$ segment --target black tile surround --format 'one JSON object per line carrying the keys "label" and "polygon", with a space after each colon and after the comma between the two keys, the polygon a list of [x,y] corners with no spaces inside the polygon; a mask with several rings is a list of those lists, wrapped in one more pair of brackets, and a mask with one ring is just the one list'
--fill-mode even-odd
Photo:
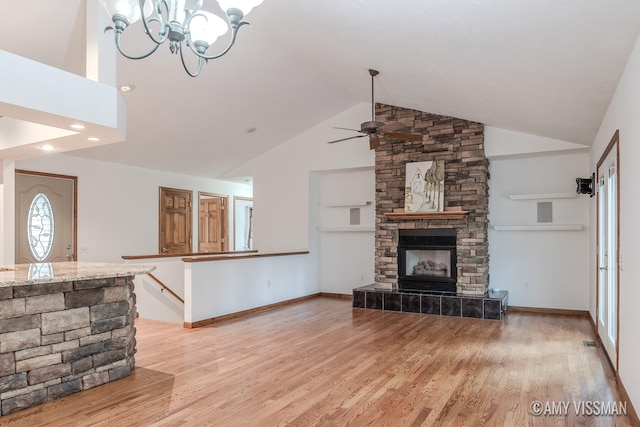
{"label": "black tile surround", "polygon": [[440,315],[497,320],[502,320],[507,311],[508,303],[508,291],[494,292],[490,290],[484,297],[477,296],[461,295],[454,293],[437,293],[391,290],[375,288],[375,284],[353,289],[353,307],[358,308]]}

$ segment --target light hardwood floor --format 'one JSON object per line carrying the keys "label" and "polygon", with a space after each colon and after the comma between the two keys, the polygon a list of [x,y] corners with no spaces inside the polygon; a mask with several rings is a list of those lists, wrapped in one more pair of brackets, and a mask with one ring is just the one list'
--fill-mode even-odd
{"label": "light hardwood floor", "polygon": [[76,426],[100,425],[109,426],[274,426],[278,425],[369,426],[544,426],[621,426],[632,425],[629,416],[576,416],[571,405],[567,415],[535,417],[529,413],[531,402],[621,401],[611,370],[604,360],[601,347],[585,347],[582,341],[595,339],[587,318],[512,312],[505,321],[495,321],[352,309],[349,301],[329,298],[315,299],[204,328],[188,330],[176,325],[138,318],[138,349],[135,371],[130,377],[0,418],[0,424],[35,427],[47,425]]}

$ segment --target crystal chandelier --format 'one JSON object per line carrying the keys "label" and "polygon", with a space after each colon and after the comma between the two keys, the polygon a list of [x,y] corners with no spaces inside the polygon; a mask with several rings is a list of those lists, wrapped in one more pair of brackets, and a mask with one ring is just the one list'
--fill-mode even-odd
{"label": "crystal chandelier", "polygon": [[[249,23],[242,19],[255,7],[261,4],[263,0],[217,0],[220,7],[226,14],[228,23],[217,15],[201,9],[204,0],[198,0],[191,10],[185,7],[185,0],[100,0],[112,19],[114,26],[109,26],[105,30],[114,30],[116,48],[125,57],[131,59],[143,59],[154,53],[160,45],[168,41],[171,53],[179,54],[185,71],[192,77],[198,76],[207,60],[219,58],[227,53],[234,44],[240,27]],[[123,52],[120,42],[121,36],[126,28],[141,19],[145,32],[155,45],[149,52],[139,56],[133,56]],[[217,54],[208,55],[207,50],[219,37],[227,33],[229,25],[231,29],[231,35],[227,47]],[[199,58],[196,71],[191,71],[185,62],[183,42],[191,52]]]}

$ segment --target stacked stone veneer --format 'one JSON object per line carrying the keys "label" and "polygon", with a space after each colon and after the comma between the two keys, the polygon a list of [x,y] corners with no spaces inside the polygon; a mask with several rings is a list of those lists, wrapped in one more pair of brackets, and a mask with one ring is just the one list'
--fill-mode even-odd
{"label": "stacked stone veneer", "polygon": [[53,283],[0,287],[0,398],[2,415],[100,385],[129,375],[134,367],[135,339],[135,299],[132,277],[114,278]]}
{"label": "stacked stone veneer", "polygon": [[[381,104],[376,104],[376,120],[387,123],[398,121],[408,126],[403,131],[424,134],[423,141],[407,142],[384,138],[381,145],[376,151],[376,218],[375,253],[376,287],[390,289],[397,288],[398,276],[397,255],[398,229],[443,228],[455,228],[457,232],[457,293],[472,295],[484,295],[488,288],[489,281],[488,262],[488,193],[489,163],[484,154],[484,127],[480,123]],[[427,161],[445,160],[444,208],[459,208],[470,213],[463,220],[437,219],[409,221],[391,221],[383,214],[404,208],[406,163]]]}

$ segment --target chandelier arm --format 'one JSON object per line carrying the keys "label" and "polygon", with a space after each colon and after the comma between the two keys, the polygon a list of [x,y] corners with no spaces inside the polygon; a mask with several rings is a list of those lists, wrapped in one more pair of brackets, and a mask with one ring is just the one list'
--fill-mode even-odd
{"label": "chandelier arm", "polygon": [[[121,32],[117,30],[113,30],[115,31],[115,43],[116,47],[120,54],[129,59],[136,60],[147,58],[151,55],[157,50],[160,45],[156,44],[149,52],[140,56],[132,56],[127,54],[123,51],[121,47],[120,40]],[[104,30],[106,31],[113,28],[109,27]]]}
{"label": "chandelier arm", "polygon": [[191,72],[185,62],[181,43],[179,48],[181,61],[184,69],[187,74],[191,77],[197,77],[200,73],[203,67],[205,60],[199,56],[198,61],[198,67],[196,72],[194,73]]}
{"label": "chandelier arm", "polygon": [[229,43],[225,49],[221,52],[215,55],[208,56],[198,52],[195,47],[191,40],[190,34],[188,32],[187,35],[188,42],[187,44],[190,48],[192,52],[202,59],[207,60],[216,59],[221,57],[227,53],[233,46],[236,40],[238,31],[242,25],[251,25],[247,22],[243,21],[232,27],[232,35]]}
{"label": "chandelier arm", "polygon": [[[169,31],[167,31],[168,24],[164,24],[160,19],[156,18],[152,18],[147,21],[144,17],[142,20],[145,31],[147,35],[152,41],[158,45],[163,44],[168,38]],[[163,37],[156,39],[152,34],[148,26],[148,22],[157,22],[164,29],[158,33]]]}
{"label": "chandelier arm", "polygon": [[203,3],[203,0],[198,0],[195,6],[191,9],[191,13],[194,14],[198,12],[202,7]]}
{"label": "chandelier arm", "polygon": [[[167,30],[167,26],[161,18],[160,7],[163,3],[166,10],[167,6],[164,0],[159,4],[156,4],[157,8],[156,9],[158,16],[150,19],[144,18],[144,5],[147,0],[139,0],[139,4],[141,16],[141,20],[143,24],[145,31],[147,35],[152,41],[158,45],[162,44],[167,40],[169,32]],[[158,35],[162,36],[158,39],[153,36],[150,30],[148,24],[151,22],[157,22],[161,30]]]}

